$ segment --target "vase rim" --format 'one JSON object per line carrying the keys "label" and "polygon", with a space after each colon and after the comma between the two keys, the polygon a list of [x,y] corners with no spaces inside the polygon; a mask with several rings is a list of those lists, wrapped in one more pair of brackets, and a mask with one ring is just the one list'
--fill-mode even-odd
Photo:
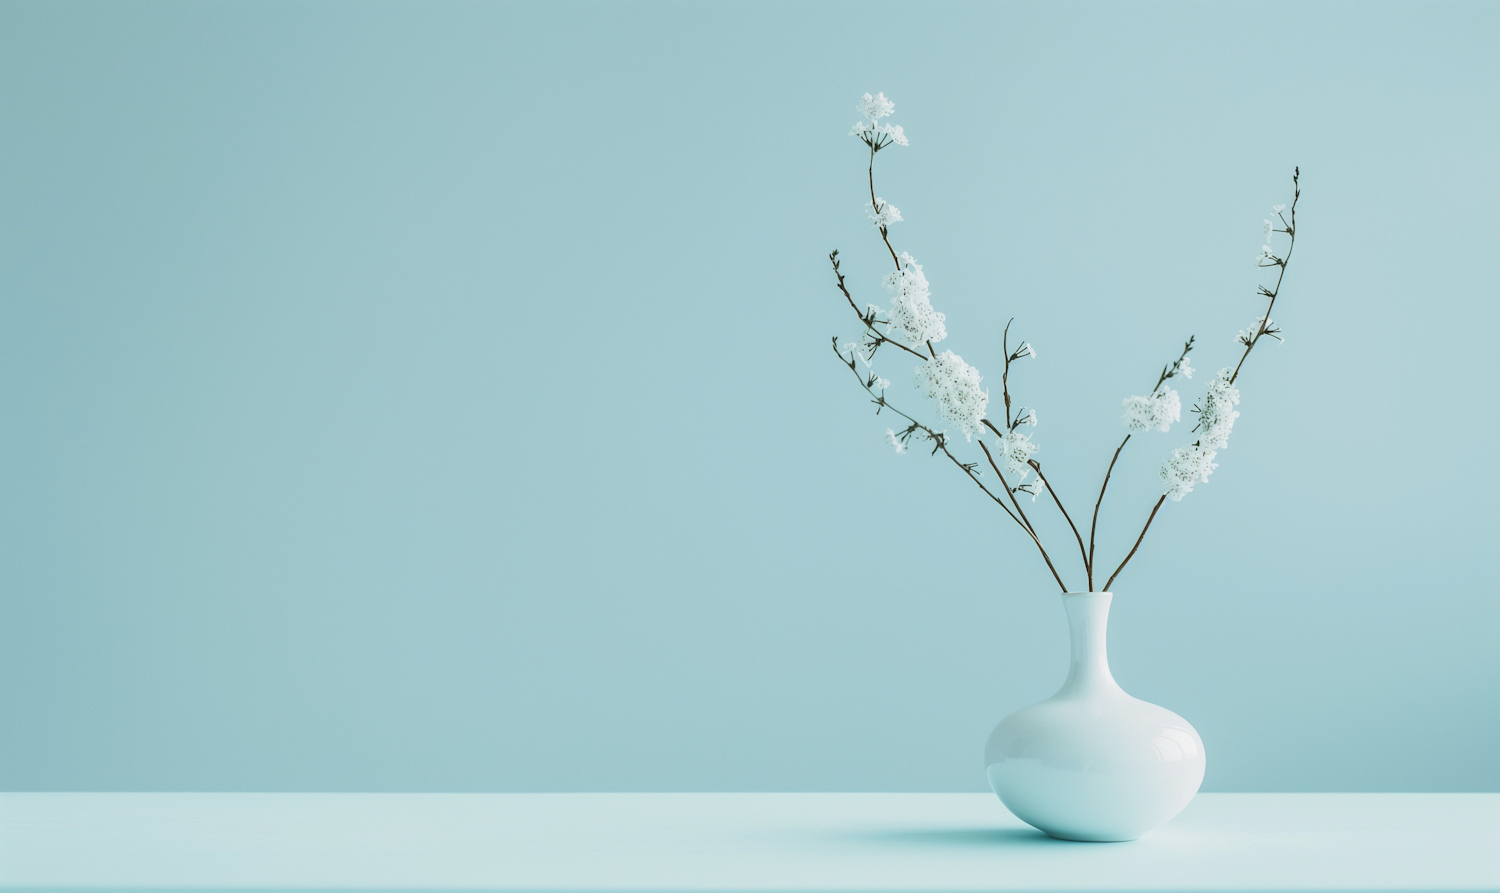
{"label": "vase rim", "polygon": [[1065,597],[1073,596],[1102,595],[1112,595],[1112,592],[1108,591],[1068,591],[1061,594]]}

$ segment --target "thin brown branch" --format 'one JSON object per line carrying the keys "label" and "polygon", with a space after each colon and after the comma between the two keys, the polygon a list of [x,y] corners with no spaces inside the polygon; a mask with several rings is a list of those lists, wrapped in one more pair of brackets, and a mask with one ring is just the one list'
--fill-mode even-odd
{"label": "thin brown branch", "polygon": [[[1288,233],[1289,241],[1286,257],[1276,259],[1279,270],[1275,287],[1269,293],[1268,306],[1256,333],[1246,345],[1244,351],[1228,383],[1233,384],[1247,358],[1262,336],[1266,334],[1271,324],[1271,316],[1290,258],[1294,252],[1296,234],[1295,215],[1297,205],[1300,199],[1300,168],[1294,168],[1294,197],[1290,209],[1290,221],[1278,213],[1285,227],[1282,231]],[[1260,292],[1265,293],[1264,286]]]}
{"label": "thin brown branch", "polygon": [[1093,592],[1093,576],[1092,572],[1096,539],[1097,520],[1104,495],[1114,466],[1123,448],[1129,441],[1132,435],[1128,434],[1116,450],[1107,470],[1092,516],[1088,553],[1086,560],[1089,590]]}
{"label": "thin brown branch", "polygon": [[[872,209],[876,209],[877,201],[873,184],[873,162],[878,148],[872,144],[868,172],[871,203]],[[901,270],[901,263],[888,238],[887,228],[882,225],[879,229],[882,238],[893,259],[897,272]],[[877,208],[874,213],[879,213]]]}
{"label": "thin brown branch", "polygon": [[1087,574],[1089,570],[1089,557],[1084,547],[1084,543],[1078,530],[1068,513],[1055,490],[1043,474],[1039,462],[1030,459],[1029,463],[1051,495],[1055,503],[1075,535]]}
{"label": "thin brown branch", "polygon": [[1102,591],[1109,592],[1113,582],[1138,550],[1144,537],[1159,509],[1167,498],[1164,493],[1158,500],[1131,551],[1111,575]]}
{"label": "thin brown branch", "polygon": [[1007,323],[1002,334],[1002,346],[1004,357],[1004,365],[1002,375],[1002,389],[1007,429],[1011,429],[1011,398],[1008,391],[1008,373],[1010,362],[1010,353],[1008,347],[1008,330],[1013,321],[1012,317]]}
{"label": "thin brown branch", "polygon": [[[979,444],[997,475],[1003,488],[1011,500],[1016,512],[1033,538],[1050,570],[1065,594],[1069,591],[1063,582],[1034,528],[1015,496],[1015,492],[1006,482],[987,447],[981,439]],[[995,428],[990,424],[991,430]]]}
{"label": "thin brown branch", "polygon": [[874,328],[874,320],[862,313],[855,303],[845,283],[845,278],[840,269],[837,249],[829,255],[837,281],[837,286],[861,321],[877,340],[877,347],[882,344],[889,343],[925,361],[927,358],[918,352]]}

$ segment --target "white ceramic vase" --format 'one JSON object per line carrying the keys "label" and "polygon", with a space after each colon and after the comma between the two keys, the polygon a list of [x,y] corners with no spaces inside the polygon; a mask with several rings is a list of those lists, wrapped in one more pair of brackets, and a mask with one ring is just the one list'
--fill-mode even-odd
{"label": "white ceramic vase", "polygon": [[1106,654],[1106,627],[1112,595],[1107,592],[1065,593],[1062,598],[1070,630],[1071,662],[1067,680],[1053,697],[1015,712],[1000,722],[990,735],[985,752],[986,771],[994,792],[1014,815],[1054,837],[1082,841],[1131,841],[1171,819],[1189,803],[1201,784],[1206,764],[1202,739],[1188,722],[1168,709],[1128,696],[1111,677]]}

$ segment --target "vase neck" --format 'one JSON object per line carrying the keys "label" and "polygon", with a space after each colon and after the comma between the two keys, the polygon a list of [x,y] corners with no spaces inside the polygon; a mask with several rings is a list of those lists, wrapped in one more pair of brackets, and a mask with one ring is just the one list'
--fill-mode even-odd
{"label": "vase neck", "polygon": [[1106,630],[1112,595],[1107,592],[1065,593],[1062,598],[1069,626],[1071,655],[1069,673],[1057,696],[1078,696],[1107,693],[1123,693],[1113,678],[1108,666],[1106,643]]}

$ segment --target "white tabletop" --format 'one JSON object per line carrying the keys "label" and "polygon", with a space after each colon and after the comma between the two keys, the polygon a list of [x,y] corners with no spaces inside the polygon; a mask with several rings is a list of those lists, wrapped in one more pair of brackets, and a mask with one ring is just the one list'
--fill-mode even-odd
{"label": "white tabletop", "polygon": [[0,794],[0,886],[11,888],[307,888],[617,890],[1500,890],[1500,796],[1496,794],[1201,794],[1177,820],[1137,842],[1105,844],[1055,841],[1022,824],[985,794],[28,794]]}

